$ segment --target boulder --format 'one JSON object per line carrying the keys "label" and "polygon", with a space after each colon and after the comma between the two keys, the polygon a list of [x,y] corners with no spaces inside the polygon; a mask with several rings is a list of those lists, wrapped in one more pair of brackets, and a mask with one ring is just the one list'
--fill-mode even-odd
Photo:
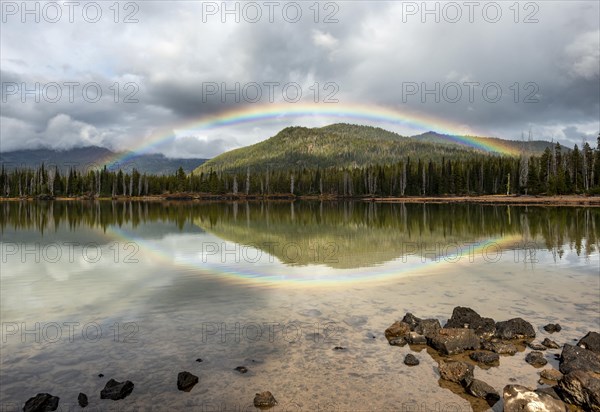
{"label": "boulder", "polygon": [[551,333],[560,332],[562,328],[561,327],[559,324],[548,324],[543,327],[543,328],[546,332]]}
{"label": "boulder", "polygon": [[407,323],[396,321],[389,327],[385,331],[385,336],[389,342],[396,338],[403,338],[408,335],[411,330],[409,325]]}
{"label": "boulder", "polygon": [[177,388],[181,391],[190,392],[193,387],[198,383],[199,379],[198,377],[186,371],[178,373],[177,384]]}
{"label": "boulder", "polygon": [[441,360],[439,364],[439,371],[441,379],[465,385],[469,383],[473,380],[474,372],[474,366],[465,362],[452,360],[450,361],[445,361]]}
{"label": "boulder", "polygon": [[394,346],[399,346],[401,347],[406,345],[407,344],[407,340],[403,337],[398,337],[394,338],[393,337],[390,341],[389,339],[389,345]]}
{"label": "boulder", "polygon": [[274,397],[270,391],[266,391],[264,392],[256,393],[253,403],[256,408],[270,408],[277,405],[278,401]]}
{"label": "boulder", "polygon": [[458,306],[454,308],[451,318],[447,322],[444,328],[464,328],[473,329],[478,336],[483,337],[490,337],[494,335],[495,331],[495,321],[490,318],[483,318],[471,308]]}
{"label": "boulder", "polygon": [[87,395],[83,393],[79,393],[78,396],[78,403],[81,408],[84,408],[88,406],[88,399]]}
{"label": "boulder", "polygon": [[419,318],[415,316],[411,313],[407,312],[401,321],[409,325],[411,331],[414,331],[416,327],[421,321],[422,319]]}
{"label": "boulder", "polygon": [[545,358],[543,353],[538,351],[532,351],[525,357],[525,361],[531,365],[535,367],[540,367],[546,365],[548,362]]}
{"label": "boulder", "polygon": [[441,329],[441,325],[438,319],[425,319],[420,321],[420,322],[416,327],[414,331],[426,337],[432,337]]}
{"label": "boulder", "polygon": [[413,355],[412,354],[408,354],[405,356],[404,363],[405,364],[409,366],[414,366],[419,365],[420,361]]}
{"label": "boulder", "polygon": [[487,350],[500,354],[515,355],[518,351],[517,347],[513,343],[505,342],[496,339],[489,341],[482,341],[481,348]]}
{"label": "boulder", "polygon": [[530,323],[526,321],[521,318],[514,318],[509,320],[496,323],[496,337],[507,340],[518,339],[524,339],[535,338],[536,335],[533,327]]}
{"label": "boulder", "polygon": [[23,408],[23,412],[36,412],[53,411],[57,410],[60,398],[47,393],[39,393],[35,396],[27,400]]}
{"label": "boulder", "polygon": [[566,412],[567,410],[566,405],[561,401],[554,398],[548,394],[540,392],[536,392],[529,388],[519,385],[506,385],[503,391],[504,412]]}
{"label": "boulder", "polygon": [[589,331],[577,344],[577,346],[590,350],[596,353],[600,354],[600,334],[597,332],[593,332]]}
{"label": "boulder", "polygon": [[444,328],[440,330],[432,337],[428,339],[428,344],[433,348],[437,350],[442,354],[449,355],[460,353],[470,349],[480,349],[480,338],[475,334],[474,330],[470,329]]}
{"label": "boulder", "polygon": [[600,374],[588,371],[578,370],[574,370],[565,375],[558,383],[558,388],[559,394],[565,401],[582,407],[586,410],[597,412],[600,411]]}
{"label": "boulder", "polygon": [[559,369],[563,374],[567,374],[572,371],[577,370],[590,371],[596,373],[600,373],[600,356],[590,350],[576,346],[565,344],[561,353],[559,363]]}
{"label": "boulder", "polygon": [[473,361],[484,364],[490,366],[499,363],[499,355],[493,352],[481,351],[474,351],[469,356]]}
{"label": "boulder", "polygon": [[495,390],[495,389],[485,382],[477,379],[473,379],[466,388],[466,392],[473,396],[486,400],[490,406],[494,405],[500,398],[499,394]]}
{"label": "boulder", "polygon": [[119,382],[111,378],[106,384],[104,388],[101,392],[101,399],[105,399],[118,400],[123,399],[130,395],[134,389],[134,385],[131,381]]}

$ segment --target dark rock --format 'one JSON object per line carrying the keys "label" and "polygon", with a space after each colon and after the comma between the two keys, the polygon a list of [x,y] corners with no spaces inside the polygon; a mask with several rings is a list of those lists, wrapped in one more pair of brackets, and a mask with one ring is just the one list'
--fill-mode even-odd
{"label": "dark rock", "polygon": [[559,364],[559,369],[563,374],[567,374],[572,371],[577,370],[592,371],[590,372],[600,373],[600,356],[590,350],[576,346],[565,344],[561,353]]}
{"label": "dark rock", "polygon": [[55,411],[58,407],[59,401],[59,397],[57,397],[47,393],[40,393],[33,397],[27,400],[23,408],[23,412],[36,412]]}
{"label": "dark rock", "polygon": [[500,396],[495,390],[495,389],[488,384],[482,381],[477,379],[473,379],[466,388],[467,393],[478,398],[485,399],[488,403],[491,406],[500,400]]}
{"label": "dark rock", "polygon": [[600,374],[588,371],[576,370],[567,374],[559,381],[558,386],[559,395],[567,402],[583,407],[585,410],[600,411]]}
{"label": "dark rock", "polygon": [[402,337],[396,337],[398,338],[393,338],[390,340],[389,341],[389,345],[395,346],[399,346],[401,347],[406,345],[407,343],[407,341]]}
{"label": "dark rock", "polygon": [[405,339],[409,344],[414,345],[426,345],[427,343],[427,338],[423,335],[420,334],[416,332],[410,332],[408,336]]}
{"label": "dark rock", "polygon": [[514,318],[509,320],[496,323],[496,336],[502,339],[509,340],[514,339],[531,338],[535,338],[536,335],[533,327],[530,323],[526,321],[521,318]]}
{"label": "dark rock", "polygon": [[385,336],[389,342],[396,338],[404,338],[411,331],[410,327],[407,323],[401,322],[396,321],[389,327],[385,331]]}
{"label": "dark rock", "polygon": [[543,345],[548,348],[553,349],[558,349],[561,347],[556,342],[548,338],[546,338],[542,341],[542,345]]}
{"label": "dark rock", "polygon": [[538,394],[543,394],[548,395],[557,400],[561,400],[561,399],[555,389],[557,387],[555,386],[552,387],[542,387],[535,389],[534,393],[535,392]]}
{"label": "dark rock", "polygon": [[588,332],[577,344],[577,346],[590,350],[596,353],[600,354],[600,334],[597,332]]}
{"label": "dark rock", "polygon": [[509,342],[505,342],[497,340],[493,340],[491,341],[483,341],[481,345],[483,349],[494,352],[500,354],[504,354],[513,355],[517,353],[518,351],[517,347],[513,344]]}
{"label": "dark rock", "polygon": [[332,349],[338,351],[343,351],[347,349],[348,348],[340,346],[336,346]]}
{"label": "dark rock", "polygon": [[104,375],[100,373],[99,375],[98,373],[98,377],[100,378],[104,377]]}
{"label": "dark rock", "polygon": [[439,364],[439,368],[440,376],[442,379],[457,383],[463,384],[463,386],[469,383],[473,380],[474,372],[474,366],[465,362],[459,361],[445,361],[441,360]]}
{"label": "dark rock", "polygon": [[472,329],[443,328],[432,337],[428,339],[428,344],[441,353],[447,355],[457,354],[469,349],[479,349],[480,345],[480,340],[479,338]]}
{"label": "dark rock", "polygon": [[421,335],[425,336],[427,338],[434,336],[441,328],[440,322],[436,319],[424,319],[419,322],[414,331]]}
{"label": "dark rock", "polygon": [[420,362],[419,361],[415,356],[411,354],[408,354],[405,356],[404,363],[405,364],[409,366],[414,366],[419,365]]}
{"label": "dark rock", "polygon": [[472,309],[467,307],[459,307],[454,308],[452,315],[444,327],[445,328],[464,328],[473,329],[478,336],[483,337],[490,337],[494,335],[495,331],[495,321],[490,318],[484,318]]}
{"label": "dark rock", "polygon": [[558,370],[554,369],[545,369],[540,372],[540,376],[545,379],[552,381],[557,381],[561,379],[563,375]]}
{"label": "dark rock", "polygon": [[547,347],[541,344],[532,342],[530,342],[526,345],[530,348],[535,351],[543,351],[547,350]]}
{"label": "dark rock", "polygon": [[481,351],[475,351],[477,352],[473,352],[469,355],[471,359],[479,363],[480,363],[490,366],[488,365],[493,365],[499,362],[499,355],[495,353],[491,352]]}
{"label": "dark rock", "polygon": [[256,393],[254,400],[254,406],[258,408],[269,408],[274,406],[278,404],[277,400],[274,397],[271,392],[267,391],[259,393]]}
{"label": "dark rock", "polygon": [[551,333],[560,332],[562,328],[561,327],[559,324],[548,324],[543,327],[543,328],[546,332]]}
{"label": "dark rock", "polygon": [[88,406],[88,399],[87,395],[83,393],[79,393],[78,398],[78,403],[81,408],[84,408]]}
{"label": "dark rock", "polygon": [[401,321],[409,325],[411,331],[414,331],[416,327],[421,321],[421,319],[415,316],[411,313],[407,312]]}
{"label": "dark rock", "polygon": [[200,358],[197,358],[196,361],[197,362],[201,363],[202,362],[204,361]]}
{"label": "dark rock", "polygon": [[101,392],[101,399],[107,399],[118,400],[123,399],[130,395],[134,389],[134,385],[131,381],[119,382],[111,378],[106,384],[104,388]]}
{"label": "dark rock", "polygon": [[532,389],[519,385],[506,385],[503,391],[504,412],[531,412],[535,411],[554,412],[566,412],[567,410],[566,405],[561,401],[554,398],[549,394],[533,391]]}
{"label": "dark rock", "polygon": [[248,369],[244,366],[239,366],[234,369],[234,370],[242,374],[244,374],[248,372]]}
{"label": "dark rock", "polygon": [[199,379],[198,377],[186,371],[178,373],[177,384],[177,388],[181,391],[190,392],[193,387],[198,383]]}
{"label": "dark rock", "polygon": [[548,362],[545,358],[542,352],[536,351],[532,351],[525,357],[525,361],[531,365],[535,367],[540,367],[546,365]]}

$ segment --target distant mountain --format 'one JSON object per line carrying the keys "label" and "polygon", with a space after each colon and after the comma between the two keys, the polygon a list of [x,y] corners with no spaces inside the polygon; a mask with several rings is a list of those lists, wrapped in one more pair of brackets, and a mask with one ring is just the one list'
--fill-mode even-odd
{"label": "distant mountain", "polygon": [[46,149],[22,150],[6,152],[0,152],[0,162],[6,169],[23,168],[35,168],[43,164],[51,167],[58,166],[61,171],[65,171],[72,167],[82,171],[94,167],[102,167],[106,165],[108,169],[113,170],[123,169],[128,171],[134,168],[142,173],[155,174],[172,174],[181,166],[187,174],[207,160],[205,159],[168,158],[161,154],[145,154],[139,155],[128,152],[114,152],[108,149],[94,146],[89,146],[61,151]]}
{"label": "distant mountain", "polygon": [[[394,163],[409,156],[414,159],[432,160],[464,158],[483,153],[490,153],[460,142],[465,140],[487,146],[500,146],[512,153],[518,153],[522,146],[522,142],[482,137],[449,136],[431,132],[412,137],[407,137],[376,127],[345,124],[335,124],[319,128],[291,127],[285,128],[276,135],[266,140],[253,145],[226,152],[202,164],[194,172],[205,172],[212,169],[221,171],[242,170],[249,167],[253,170],[282,170],[294,168],[360,167],[375,164],[387,164]],[[539,153],[552,143],[538,141],[531,145],[533,153]]]}

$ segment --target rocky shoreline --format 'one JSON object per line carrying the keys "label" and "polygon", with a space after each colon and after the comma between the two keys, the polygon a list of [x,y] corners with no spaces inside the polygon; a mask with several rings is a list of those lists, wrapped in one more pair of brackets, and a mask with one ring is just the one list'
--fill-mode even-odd
{"label": "rocky shoreline", "polygon": [[[560,341],[561,325],[551,324],[543,326],[544,331],[552,335],[552,339],[546,337],[540,342],[536,341],[536,330],[532,324],[521,318],[499,321],[481,316],[471,308],[458,306],[454,308],[450,318],[443,327],[438,319],[421,319],[407,312],[402,319],[394,322],[385,331],[385,336],[391,348],[408,346],[416,354],[408,353],[398,359],[408,367],[419,367],[419,356],[416,352],[428,353],[436,362],[440,385],[469,400],[475,410],[503,405],[504,412],[530,411],[589,411],[600,412],[600,333],[591,331],[577,341],[576,345]],[[532,388],[520,385],[513,377],[504,387],[502,393],[498,393],[492,386],[475,376],[477,368],[486,369],[498,367],[504,357],[513,356],[525,352],[523,367],[540,368],[540,387]],[[100,399],[121,400],[129,396],[134,390],[135,384],[128,380],[121,382],[111,378],[99,394]],[[25,402],[23,411],[28,412],[58,410],[60,398],[47,393],[39,393]],[[173,380],[179,391],[190,392],[199,381],[199,377],[188,371],[181,371]],[[260,409],[269,409],[279,404],[269,390],[255,394],[253,405]],[[86,408],[89,402],[86,394],[80,392],[77,401],[81,408]],[[546,367],[552,357],[560,362],[558,370]],[[234,370],[242,375],[248,372],[247,366],[238,366]],[[332,350],[345,351],[346,347],[336,346]],[[203,362],[199,357],[195,362]]]}

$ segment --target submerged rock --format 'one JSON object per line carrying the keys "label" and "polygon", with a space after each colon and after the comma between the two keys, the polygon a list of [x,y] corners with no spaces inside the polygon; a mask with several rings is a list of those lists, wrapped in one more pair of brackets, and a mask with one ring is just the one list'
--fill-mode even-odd
{"label": "submerged rock", "polygon": [[472,381],[474,376],[474,366],[465,362],[452,360],[450,361],[445,361],[441,360],[439,364],[439,368],[438,368],[441,378],[448,381],[458,383],[464,386]]}
{"label": "submerged rock", "polygon": [[190,392],[193,387],[198,383],[199,379],[198,377],[186,371],[178,373],[177,384],[177,388],[181,391]]}
{"label": "submerged rock", "polygon": [[536,351],[532,351],[525,357],[525,361],[531,365],[535,367],[540,367],[546,365],[548,362],[545,358],[542,352]]}
{"label": "submerged rock", "polygon": [[106,384],[104,388],[101,392],[101,399],[105,399],[118,400],[123,399],[130,395],[134,389],[134,385],[131,381],[119,382],[111,378]]}
{"label": "submerged rock", "polygon": [[514,318],[509,320],[496,323],[496,336],[502,339],[508,340],[517,339],[522,339],[535,338],[536,335],[533,327],[530,323],[526,321],[521,318]]}
{"label": "submerged rock", "polygon": [[481,351],[472,352],[469,356],[473,361],[487,365],[493,365],[499,362],[499,355],[495,353],[491,352]]}
{"label": "submerged rock", "polygon": [[496,327],[495,321],[490,318],[483,318],[471,308],[458,306],[454,308],[451,318],[447,322],[444,328],[464,328],[473,329],[478,336],[483,337],[490,337],[494,335]]}
{"label": "submerged rock", "polygon": [[480,345],[480,341],[479,338],[472,329],[443,328],[431,338],[428,338],[428,344],[433,348],[446,355],[450,355],[460,353],[470,349],[479,349]]}
{"label": "submerged rock", "polygon": [[506,385],[503,391],[504,412],[538,412],[542,411],[547,412],[563,412],[567,411],[566,405],[561,401],[554,398],[550,395],[545,393],[536,392],[529,388],[519,385]]}
{"label": "submerged rock", "polygon": [[263,392],[254,394],[256,395],[253,402],[255,407],[260,408],[269,408],[277,405],[279,403],[278,402],[274,397],[271,392],[267,391]]}
{"label": "submerged rock", "polygon": [[546,332],[551,333],[560,332],[562,328],[561,327],[559,324],[548,324],[543,327],[543,328]]}
{"label": "submerged rock", "polygon": [[583,407],[585,410],[600,411],[600,374],[588,371],[576,370],[567,374],[559,381],[558,385],[559,395],[567,402]]}
{"label": "submerged rock", "polygon": [[35,396],[27,400],[23,408],[23,412],[32,412],[55,411],[58,407],[59,401],[59,397],[57,397],[47,393],[39,393]]}
{"label": "submerged rock", "polygon": [[478,379],[473,379],[466,388],[467,393],[478,398],[485,399],[488,403],[491,406],[500,400],[500,396],[495,389],[485,382]]}
{"label": "submerged rock", "polygon": [[528,347],[535,351],[543,351],[547,350],[547,347],[543,345],[538,343],[531,342],[527,344]]}
{"label": "submerged rock", "polygon": [[540,372],[540,376],[545,379],[552,381],[557,381],[561,379],[563,375],[562,374],[562,373],[555,369],[545,369]]}
{"label": "submerged rock", "polygon": [[413,355],[412,354],[408,354],[405,356],[404,363],[405,364],[409,366],[414,366],[419,365],[420,361]]}
{"label": "submerged rock", "polygon": [[597,354],[590,350],[576,346],[565,344],[560,356],[559,369],[563,374],[567,374],[572,371],[577,370],[590,371],[596,373],[600,373],[600,355]]}
{"label": "submerged rock", "polygon": [[483,341],[481,345],[482,349],[488,350],[500,354],[504,354],[513,355],[517,353],[518,351],[517,347],[513,343],[500,341],[501,340],[494,340],[490,341]]}
{"label": "submerged rock", "polygon": [[548,338],[546,338],[542,341],[542,345],[543,345],[548,348],[553,349],[559,349],[560,347],[560,345],[554,341]]}
{"label": "submerged rock", "polygon": [[78,403],[80,407],[84,408],[88,406],[88,399],[87,395],[83,393],[79,393],[78,396]]}
{"label": "submerged rock", "polygon": [[600,354],[600,334],[596,332],[589,331],[577,344],[577,346],[590,350],[596,353]]}

